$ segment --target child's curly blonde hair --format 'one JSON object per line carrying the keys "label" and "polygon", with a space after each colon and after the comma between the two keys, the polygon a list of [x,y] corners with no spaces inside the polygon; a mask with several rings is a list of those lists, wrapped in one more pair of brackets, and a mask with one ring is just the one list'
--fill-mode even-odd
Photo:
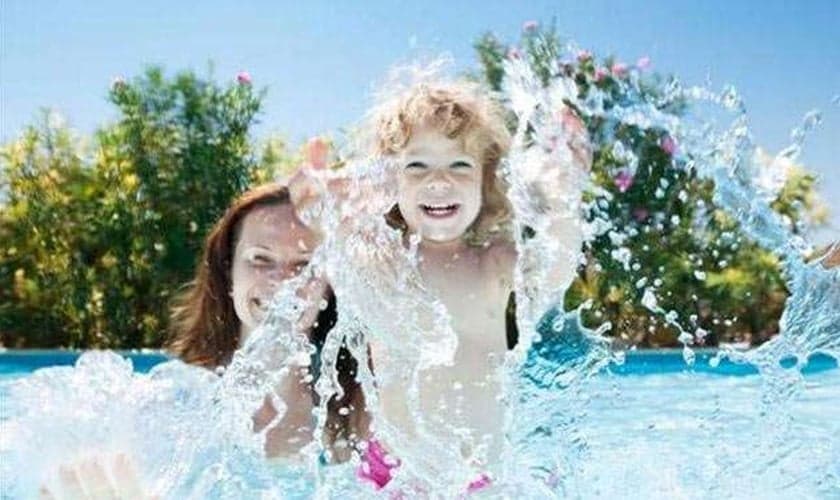
{"label": "child's curly blonde hair", "polygon": [[[422,127],[430,126],[440,131],[447,137],[458,141],[465,152],[478,160],[483,167],[482,190],[482,205],[479,213],[466,235],[467,242],[480,245],[506,230],[511,212],[503,180],[496,173],[501,160],[507,153],[510,145],[511,137],[506,127],[503,109],[491,96],[489,92],[476,83],[464,80],[448,82],[420,83],[412,86],[406,91],[386,99],[372,111],[370,118],[373,131],[372,143],[375,155],[387,156],[396,155],[404,149],[415,131]],[[387,215],[388,222],[393,226],[404,230],[408,228],[396,204]]]}

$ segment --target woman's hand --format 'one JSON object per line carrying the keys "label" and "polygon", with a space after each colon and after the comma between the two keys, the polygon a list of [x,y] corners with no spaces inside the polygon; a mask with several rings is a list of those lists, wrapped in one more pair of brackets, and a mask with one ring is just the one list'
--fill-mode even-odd
{"label": "woman's hand", "polygon": [[52,487],[42,486],[40,490],[40,498],[44,500],[79,500],[158,499],[158,496],[146,493],[141,485],[140,478],[132,462],[127,455],[122,453],[114,456],[100,456],[70,464],[60,466],[58,472],[58,482]]}
{"label": "woman's hand", "polygon": [[298,321],[297,326],[300,331],[304,331],[311,332],[320,312],[324,309],[324,304],[328,302],[328,284],[326,279],[318,277],[312,277],[304,286],[297,290],[298,297],[304,300],[306,305]]}

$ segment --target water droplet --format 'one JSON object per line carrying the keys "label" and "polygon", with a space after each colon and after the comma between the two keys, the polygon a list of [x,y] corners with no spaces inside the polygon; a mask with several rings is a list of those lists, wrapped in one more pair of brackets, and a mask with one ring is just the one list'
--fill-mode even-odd
{"label": "water droplet", "polygon": [[653,312],[658,312],[658,301],[651,288],[646,288],[641,301],[642,305],[648,309]]}

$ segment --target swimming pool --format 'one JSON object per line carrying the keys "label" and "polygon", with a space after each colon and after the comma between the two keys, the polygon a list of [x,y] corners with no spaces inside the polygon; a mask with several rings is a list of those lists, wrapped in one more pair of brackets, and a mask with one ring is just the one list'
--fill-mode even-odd
{"label": "swimming pool", "polygon": [[[656,350],[638,350],[627,353],[624,364],[611,363],[607,372],[616,375],[649,375],[697,372],[718,375],[735,376],[754,375],[759,372],[751,365],[734,363],[725,359],[713,366],[711,362],[717,351],[713,349],[695,350],[696,362],[690,367],[686,362],[680,349],[658,349]],[[38,369],[53,366],[72,366],[84,351],[68,350],[9,350],[0,353],[0,378],[3,382],[24,376]],[[130,360],[135,370],[145,374],[153,367],[169,359],[165,353],[157,351],[118,351],[121,355]],[[829,356],[818,354],[811,357],[802,371],[806,374],[813,374],[837,368],[837,362]],[[795,363],[791,358],[790,363],[783,363],[790,367]]]}
{"label": "swimming pool", "polygon": [[[840,493],[840,420],[835,417],[840,396],[840,374],[835,359],[815,354],[801,370],[785,360],[783,370],[803,374],[803,386],[795,397],[772,405],[774,415],[765,413],[766,380],[752,366],[723,360],[715,364],[713,350],[697,350],[694,365],[688,366],[678,350],[629,351],[622,364],[611,363],[563,401],[556,402],[559,411],[574,415],[566,475],[574,479],[565,482],[560,496],[579,498],[605,497],[692,498],[836,498]],[[40,368],[73,365],[82,353],[74,351],[8,351],[0,355],[0,422],[7,423],[16,410],[9,405],[9,387],[27,380]],[[145,373],[168,359],[160,352],[123,352],[137,373]],[[274,469],[286,486],[292,477],[287,469]],[[351,496],[373,495],[372,490],[354,489]],[[505,496],[507,492],[487,491],[489,497]],[[345,498],[333,491],[327,498]],[[586,404],[576,406],[571,400],[578,399]],[[164,428],[158,427],[160,435],[167,434]],[[539,449],[534,436],[528,438]]]}

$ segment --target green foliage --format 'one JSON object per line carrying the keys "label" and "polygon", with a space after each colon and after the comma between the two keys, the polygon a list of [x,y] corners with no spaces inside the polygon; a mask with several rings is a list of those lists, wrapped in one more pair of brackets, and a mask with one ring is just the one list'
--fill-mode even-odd
{"label": "green foliage", "polygon": [[[0,344],[15,347],[160,347],[166,327],[168,302],[181,285],[192,278],[205,234],[231,201],[250,185],[288,174],[300,159],[277,137],[255,146],[248,139],[263,97],[245,78],[224,87],[188,72],[169,78],[154,67],[135,80],[114,82],[108,97],[117,109],[117,120],[88,139],[76,137],[50,113],[0,149]],[[593,167],[594,189],[584,195],[594,208],[589,217],[607,220],[614,229],[597,237],[589,249],[589,261],[566,296],[569,308],[591,300],[585,319],[590,325],[611,321],[613,335],[642,346],[676,345],[677,333],[661,313],[653,314],[640,303],[645,291],[653,292],[664,311],[674,311],[687,330],[704,329],[709,344],[725,341],[762,342],[775,332],[787,294],[777,258],[742,236],[735,221],[716,207],[712,199],[713,186],[669,154],[665,131],[584,118],[596,148]],[[545,84],[559,70],[576,81],[581,97],[596,89],[607,94],[606,108],[627,98],[625,80],[633,71],[615,71],[614,60],[599,61],[587,54],[557,66],[562,47],[555,30],[528,29],[516,49],[487,34],[475,43],[485,80],[493,89],[501,89],[506,57],[525,57]],[[773,207],[799,232],[805,220],[824,220],[814,193],[814,178],[794,164]],[[647,73],[633,89],[648,96],[661,97],[669,80]],[[678,115],[685,111],[685,102],[657,98],[661,111]],[[632,169],[622,148],[639,159]],[[615,251],[621,246],[629,252],[630,260]]]}
{"label": "green foliage", "polygon": [[119,112],[116,122],[100,130],[90,142],[77,139],[52,115],[45,113],[42,121],[2,148],[2,213],[0,217],[0,237],[4,242],[0,258],[0,339],[7,346],[45,347],[49,346],[134,348],[160,346],[166,326],[167,304],[174,292],[192,277],[204,236],[231,201],[253,182],[270,179],[274,167],[283,162],[284,144],[275,140],[263,158],[255,158],[248,137],[263,98],[247,81],[221,86],[185,71],[168,80],[160,69],[152,68],[134,81],[115,81],[108,96]]}
{"label": "green foliage", "polygon": [[[679,332],[666,318],[670,312],[688,333],[700,333],[707,345],[733,341],[762,342],[776,332],[787,293],[777,258],[742,235],[737,224],[714,204],[712,197],[714,184],[699,177],[671,152],[677,146],[664,130],[645,128],[597,117],[583,116],[595,148],[592,176],[595,187],[584,196],[591,205],[589,220],[600,219],[613,228],[596,237],[588,251],[588,263],[566,295],[566,308],[592,302],[583,319],[591,326],[611,321],[612,335],[639,346],[676,346]],[[585,50],[566,60],[555,29],[536,29],[532,26],[524,31],[517,47],[511,47],[488,34],[475,43],[485,82],[498,91],[501,87],[505,57],[525,59],[544,84],[561,73],[576,82],[581,99],[596,91],[603,92],[605,110],[627,101],[646,97],[648,102],[658,102],[658,110],[678,116],[686,110],[686,102],[662,98],[668,79],[620,64],[611,58],[600,62]],[[800,168],[794,168],[772,208],[789,219],[796,232],[806,218],[818,219],[813,177]],[[653,314],[641,301],[646,292],[655,297],[661,311]],[[627,85],[631,78],[638,79],[638,85]]]}

